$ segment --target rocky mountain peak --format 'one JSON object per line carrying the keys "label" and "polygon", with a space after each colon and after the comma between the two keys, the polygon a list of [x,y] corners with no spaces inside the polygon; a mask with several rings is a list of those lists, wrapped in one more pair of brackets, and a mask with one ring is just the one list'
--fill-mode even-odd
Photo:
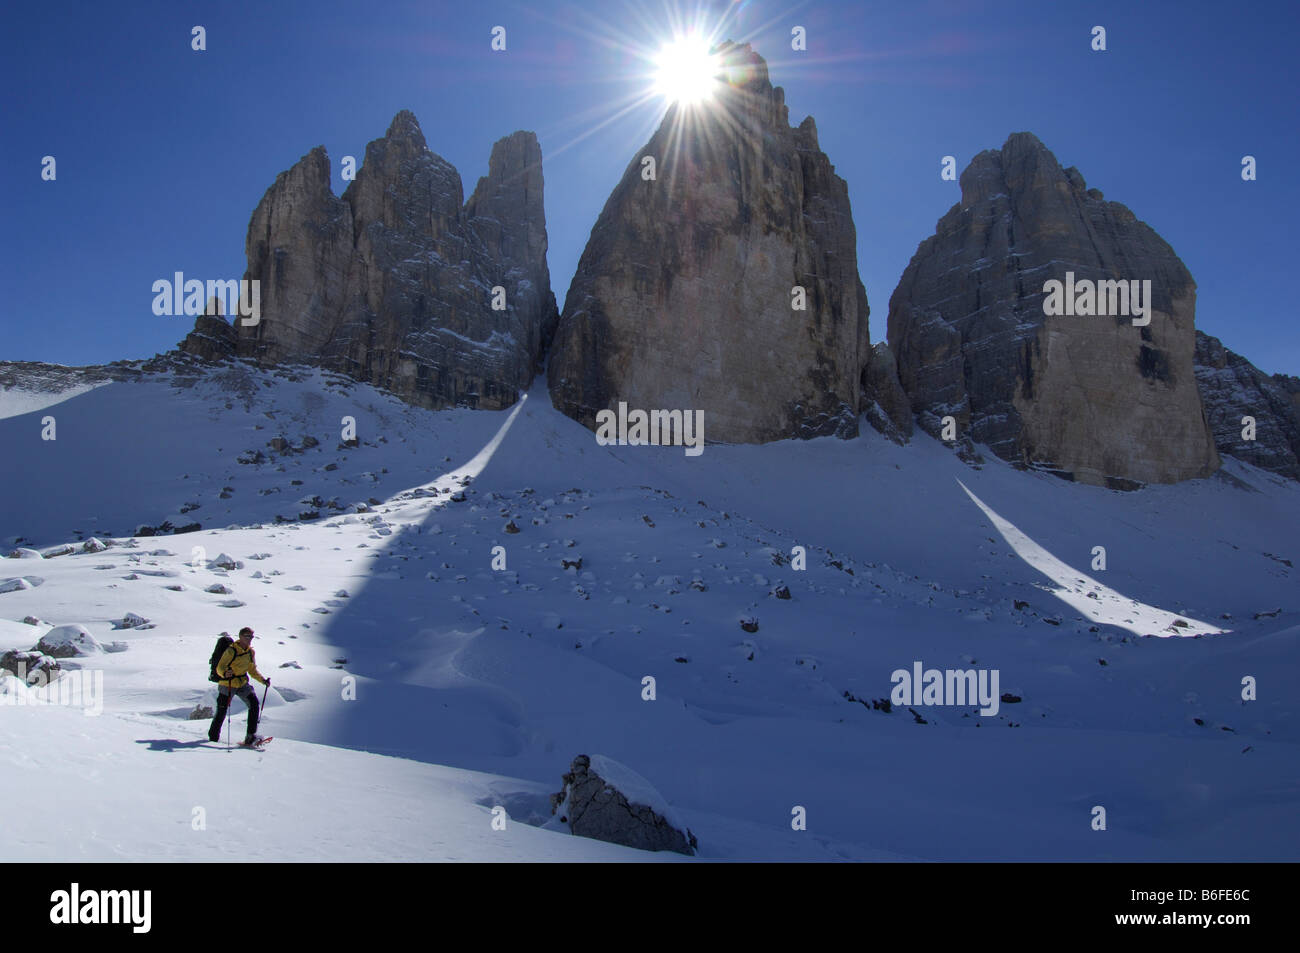
{"label": "rocky mountain peak", "polygon": [[747,43],[738,44],[728,40],[715,47],[714,52],[718,62],[720,83],[716,98],[716,109],[712,112],[700,110],[702,120],[744,122],[753,130],[755,125],[784,128],[788,125],[788,110],[784,100],[784,89],[771,83],[766,60]]}
{"label": "rocky mountain peak", "polygon": [[771,85],[765,61],[746,44],[725,43],[717,48],[725,84],[710,103],[670,107],[653,137],[635,153],[597,220],[569,290],[549,364],[548,380],[555,406],[591,428],[598,412],[624,402],[635,409],[702,409],[709,440],[758,443],[790,437],[857,434],[862,369],[868,358],[868,304],[856,268],[856,235],[845,185],[817,145],[814,122],[790,128],[782,90]]}
{"label": "rocky mountain peak", "polygon": [[384,141],[409,143],[417,150],[427,149],[427,144],[417,118],[410,110],[402,109],[393,118],[384,136]]}
{"label": "rocky mountain peak", "polygon": [[[1169,244],[1124,206],[1107,200],[1074,169],[1064,169],[1043,143],[1030,133],[1015,133],[999,149],[980,152],[960,176],[962,200],[939,221],[935,235],[922,242],[890,300],[889,342],[898,362],[898,377],[922,428],[939,437],[944,417],[953,417],[963,438],[987,445],[1003,459],[1045,468],[1080,481],[1116,486],[1175,481],[1207,475],[1219,465],[1193,375],[1195,283]],[[1067,314],[1048,314],[1048,281],[1091,288],[1092,304]],[[1131,293],[1147,293],[1145,323],[1129,309]],[[1103,282],[1124,282],[1104,303],[1095,293]],[[1112,300],[1126,313],[1109,311]]]}
{"label": "rocky mountain peak", "polygon": [[[384,137],[367,144],[364,162],[340,199],[332,193],[328,155],[318,146],[277,178],[252,215],[246,245],[248,279],[262,282],[262,320],[255,325],[234,327],[234,354],[266,364],[293,362],[322,366],[383,387],[416,404],[431,407],[457,405],[496,408],[512,405],[538,369],[557,316],[545,259],[547,247],[540,148],[533,133],[518,132],[494,144],[489,171],[466,205],[458,170],[428,148],[416,117],[405,109],[395,116]],[[209,359],[220,359],[230,338],[210,320],[202,320],[181,348]]]}

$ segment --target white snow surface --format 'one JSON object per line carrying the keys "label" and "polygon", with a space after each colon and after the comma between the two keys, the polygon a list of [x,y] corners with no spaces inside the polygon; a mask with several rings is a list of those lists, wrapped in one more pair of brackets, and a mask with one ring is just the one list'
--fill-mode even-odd
{"label": "white snow surface", "polygon": [[612,786],[625,796],[629,804],[648,807],[677,829],[684,833],[688,826],[659,792],[650,782],[632,769],[612,758],[594,753],[590,758],[590,769],[600,776],[607,786]]}
{"label": "white snow surface", "polygon": [[63,402],[91,391],[105,384],[101,382],[79,383],[63,389],[49,390],[12,387],[0,391],[0,419],[31,414],[54,407]]}
{"label": "white snow surface", "polygon": [[[1300,611],[1295,572],[1300,486],[1229,460],[1221,477],[1121,494],[991,462],[973,469],[924,435],[901,448],[878,436],[708,448],[694,459],[671,447],[598,447],[592,433],[555,411],[541,382],[511,411],[424,411],[318,372],[239,368],[109,383],[57,405],[58,440],[41,441],[40,415],[0,399],[0,444],[6,447],[0,527],[2,549],[76,546],[36,563],[13,560],[0,576],[33,583],[0,594],[0,651],[31,648],[51,626],[80,625],[114,651],[75,660],[78,677],[102,672],[103,715],[34,700],[40,693],[0,678],[0,761],[7,825],[0,860],[680,860],[541,829],[573,756],[598,753],[624,766],[629,798],[651,797],[700,839],[700,860],[1296,860],[1300,852]],[[272,679],[260,732],[276,740],[262,753],[210,744],[191,710],[215,702],[207,662],[217,635],[253,626],[259,669]],[[916,660],[933,669],[996,668],[1006,700],[992,717],[969,705],[870,708]],[[179,535],[124,536],[165,522],[202,527]],[[360,447],[340,449],[342,417],[355,417]],[[1095,545],[1107,547],[1108,569],[1081,574]],[[792,547],[807,547],[807,571],[791,569]],[[1091,830],[1096,805],[1107,808],[1107,831]],[[236,701],[229,730],[238,737],[246,716]],[[113,630],[130,612],[151,627]],[[807,810],[807,831],[791,829],[794,808]],[[100,553],[80,550],[91,535],[111,545]],[[278,454],[267,443],[279,435],[297,449]],[[1242,700],[1245,678],[1257,680],[1257,700]],[[235,462],[247,450],[261,450],[264,463]],[[643,700],[644,677],[655,678],[656,699]],[[224,552],[242,568],[210,566]]]}

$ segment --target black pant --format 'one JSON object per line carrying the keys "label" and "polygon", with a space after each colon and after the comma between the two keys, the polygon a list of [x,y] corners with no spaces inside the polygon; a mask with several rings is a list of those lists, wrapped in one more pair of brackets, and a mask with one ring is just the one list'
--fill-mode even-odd
{"label": "black pant", "polygon": [[[251,684],[247,682],[242,686],[232,692],[246,703],[248,710],[248,722],[247,737],[251,739],[255,735],[259,717],[259,702]],[[219,740],[231,701],[232,689],[220,685],[216,711],[208,735],[210,740],[215,741]]]}

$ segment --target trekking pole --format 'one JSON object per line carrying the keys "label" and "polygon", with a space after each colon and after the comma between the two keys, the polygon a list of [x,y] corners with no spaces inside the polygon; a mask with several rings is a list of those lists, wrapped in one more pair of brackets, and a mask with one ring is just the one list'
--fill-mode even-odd
{"label": "trekking pole", "polygon": [[259,712],[259,717],[262,717],[265,710],[265,704],[267,693],[269,690],[269,679],[264,685],[264,690]]}

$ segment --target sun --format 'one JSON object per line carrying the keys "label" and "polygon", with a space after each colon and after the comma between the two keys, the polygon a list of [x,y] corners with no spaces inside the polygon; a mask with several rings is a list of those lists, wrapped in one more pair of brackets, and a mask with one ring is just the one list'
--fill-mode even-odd
{"label": "sun", "polygon": [[662,48],[654,59],[655,68],[654,91],[670,102],[688,105],[699,105],[711,99],[719,83],[720,63],[711,50],[708,40],[696,33],[676,37]]}

